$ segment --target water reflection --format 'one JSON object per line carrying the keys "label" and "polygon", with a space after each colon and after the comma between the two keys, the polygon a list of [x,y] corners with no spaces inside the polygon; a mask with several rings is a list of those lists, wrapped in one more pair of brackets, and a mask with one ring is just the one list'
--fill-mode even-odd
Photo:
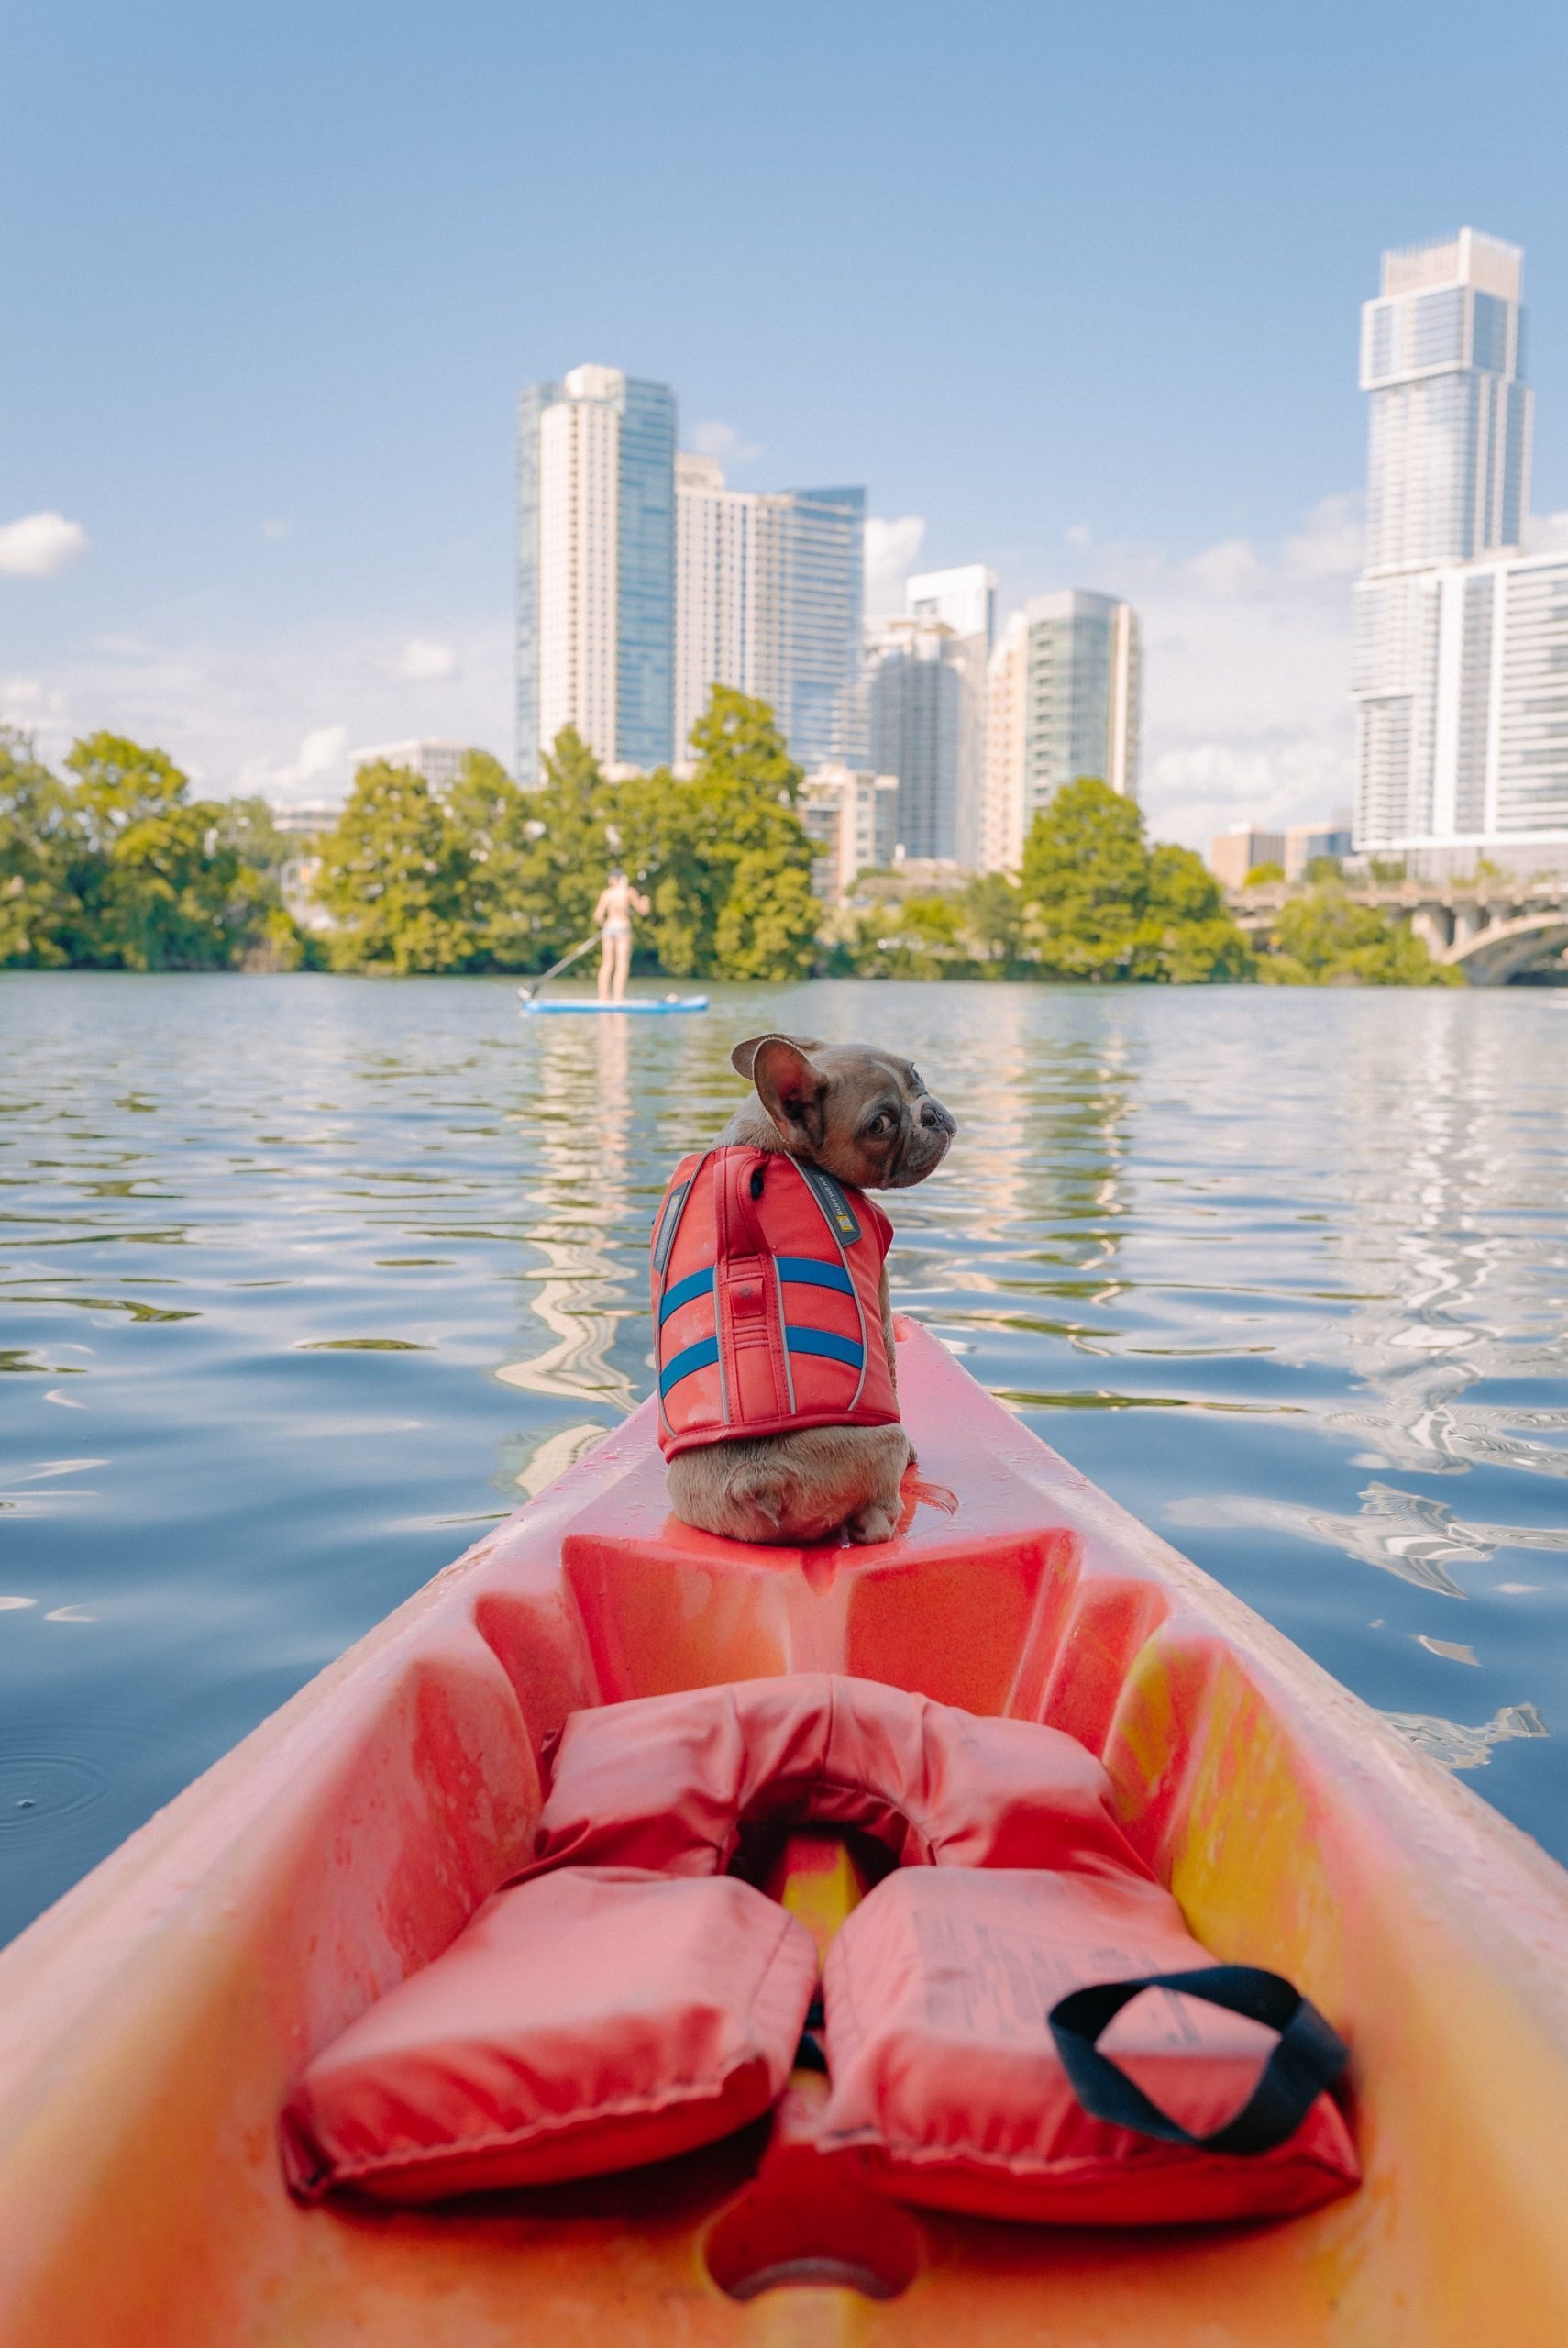
{"label": "water reflection", "polygon": [[884,1038],[912,1056],[960,1119],[960,1142],[933,1181],[893,1199],[897,1301],[938,1329],[980,1380],[1135,1512],[1162,1528],[1436,1755],[1568,1856],[1568,1577],[1558,1481],[1568,1465],[1568,1073],[1550,999],[836,985],[721,992],[707,1021],[521,1021],[504,984],[0,976],[0,1767],[8,1865],[0,1874],[0,1930],[21,1918],[446,1559],[469,1527],[543,1486],[647,1391],[646,1228],[674,1159],[718,1130],[737,1095],[729,1047],[761,1031]]}
{"label": "water reflection", "polygon": [[533,1023],[528,1034],[536,1054],[535,1084],[528,1106],[511,1114],[525,1143],[522,1202],[524,1238],[535,1266],[522,1276],[530,1282],[529,1312],[554,1341],[495,1371],[502,1382],[544,1395],[602,1402],[624,1413],[641,1397],[628,1367],[611,1358],[619,1324],[635,1307],[628,1296],[624,1242],[629,1220],[633,1176],[628,1021],[592,1018],[578,1027],[562,1019]]}

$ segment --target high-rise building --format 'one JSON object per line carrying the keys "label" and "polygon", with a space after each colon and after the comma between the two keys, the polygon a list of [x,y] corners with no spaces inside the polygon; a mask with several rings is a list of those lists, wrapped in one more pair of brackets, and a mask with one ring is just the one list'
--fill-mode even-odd
{"label": "high-rise building", "polygon": [[585,364],[558,382],[528,385],[519,401],[516,693],[518,780],[526,785],[541,780],[540,758],[563,726],[574,725],[598,757],[608,764],[647,768],[671,757],[675,666],[675,397],[668,386],[627,376],[617,369]]}
{"label": "high-rise building", "polygon": [[977,827],[982,869],[1017,869],[1032,819],[1064,785],[1082,777],[1098,776],[1121,795],[1137,795],[1141,676],[1137,616],[1125,601],[1088,591],[1071,590],[1031,599],[1009,622],[990,662],[983,791]]}
{"label": "high-rise building", "polygon": [[867,648],[865,685],[868,761],[874,770],[898,778],[897,839],[909,858],[957,859],[960,814],[960,758],[966,694],[961,642],[952,629],[938,619],[897,618],[882,625]]}
{"label": "high-rise building", "polygon": [[347,755],[349,775],[357,775],[361,768],[378,763],[412,770],[434,789],[446,789],[459,780],[471,746],[454,740],[414,738],[353,749]]}
{"label": "high-rise building", "polygon": [[1381,294],[1363,306],[1361,382],[1370,403],[1367,564],[1356,592],[1353,685],[1358,703],[1358,757],[1354,834],[1358,850],[1411,857],[1420,868],[1463,869],[1484,853],[1513,865],[1562,861],[1568,849],[1568,555],[1519,552],[1529,511],[1531,395],[1524,382],[1521,249],[1466,227],[1454,237],[1383,256]]}
{"label": "high-rise building", "polygon": [[960,638],[982,637],[988,656],[994,637],[997,581],[995,571],[987,565],[974,564],[910,576],[906,584],[905,606],[907,615],[915,619],[941,621]]}
{"label": "high-rise building", "polygon": [[913,619],[942,622],[956,638],[948,657],[958,669],[961,681],[957,759],[956,820],[951,854],[971,869],[982,864],[981,830],[985,780],[988,663],[994,647],[997,581],[994,570],[981,563],[911,576],[906,584],[906,614]]}
{"label": "high-rise building", "polygon": [[1527,497],[1530,399],[1523,379],[1522,251],[1465,227],[1456,237],[1384,254],[1380,294],[1362,306],[1361,384],[1370,396],[1366,575],[1371,578],[1465,559],[1519,543]]}
{"label": "high-rise building", "polygon": [[685,757],[691,729],[706,705],[711,686],[716,681],[750,693],[757,691],[758,494],[727,488],[720,463],[711,457],[682,452],[676,457],[677,543],[676,673],[674,730],[677,759]]}
{"label": "high-rise building", "polygon": [[862,871],[890,867],[896,852],[899,785],[895,776],[852,770],[839,763],[828,763],[804,778],[797,810],[815,852],[812,877],[813,889],[832,902],[843,902]]}
{"label": "high-rise building", "polygon": [[682,455],[677,465],[677,601],[675,729],[680,753],[715,681],[764,698],[773,709],[795,758],[804,764],[856,757],[861,748],[856,684],[860,632],[865,500],[862,489],[761,493],[728,489],[715,460]]}

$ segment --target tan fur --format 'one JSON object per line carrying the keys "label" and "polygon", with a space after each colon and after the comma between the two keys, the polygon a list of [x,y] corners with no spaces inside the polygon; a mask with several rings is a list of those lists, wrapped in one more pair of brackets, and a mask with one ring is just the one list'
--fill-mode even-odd
{"label": "tan fur", "polygon": [[[931,1097],[911,1063],[871,1047],[828,1045],[771,1034],[735,1047],[731,1062],[757,1087],[720,1135],[718,1142],[783,1152],[819,1164],[843,1182],[862,1188],[907,1188],[934,1170],[956,1129],[949,1113]],[[841,1529],[857,1545],[889,1539],[900,1519],[900,1479],[914,1456],[901,1426],[806,1429],[769,1437],[745,1437],[695,1447],[668,1463],[670,1504],[684,1523],[734,1539],[791,1545],[824,1540]],[[884,1267],[879,1299],[889,1362],[896,1382],[890,1301]]]}

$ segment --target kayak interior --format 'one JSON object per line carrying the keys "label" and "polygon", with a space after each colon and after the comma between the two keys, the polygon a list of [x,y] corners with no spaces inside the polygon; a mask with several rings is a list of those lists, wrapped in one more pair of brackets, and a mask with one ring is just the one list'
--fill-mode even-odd
{"label": "kayak interior", "polygon": [[[679,2344],[769,2338],[942,2344],[963,2337],[1166,2348],[1568,2338],[1568,2251],[1561,2229],[1561,2145],[1568,2116],[1568,1880],[1543,1855],[986,1399],[933,1338],[900,1324],[900,1390],[919,1456],[899,1537],[880,1549],[760,1552],[671,1527],[646,1410],[436,1580],[227,1756],[0,1956],[0,2334],[8,2348],[281,2343],[659,2340]],[[1103,1756],[1124,1825],[1214,1955],[1289,1975],[1350,2042],[1363,2190],[1304,2219],[1165,2232],[1060,2232],[881,2206],[845,2236],[843,2203],[778,2202],[746,2232],[765,2129],[653,2169],[436,2213],[293,2205],[282,2184],[276,2118],[304,2062],[381,1992],[435,1956],[531,1845],[543,1742],[577,1706],[763,1675],[826,1669],[885,1680],[974,1711],[1048,1720]]]}

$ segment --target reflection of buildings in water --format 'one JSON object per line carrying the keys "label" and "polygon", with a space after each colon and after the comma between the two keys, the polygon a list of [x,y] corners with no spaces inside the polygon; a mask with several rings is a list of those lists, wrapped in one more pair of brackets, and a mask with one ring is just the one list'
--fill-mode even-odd
{"label": "reflection of buildings in water", "polygon": [[[1110,1271],[1130,1203],[1127,1183],[1131,1118],[1138,1073],[1121,1023],[1107,1022],[1096,1032],[1042,1036],[1036,996],[1010,987],[986,998],[986,1044],[967,1083],[948,1089],[961,1135],[931,1219],[963,1235],[963,1249],[931,1257],[932,1284],[951,1292],[1017,1297],[1017,1303],[961,1309],[952,1319],[990,1325],[1037,1323],[1028,1300],[1061,1296],[1092,1303],[1117,1290]],[[1053,1322],[1050,1334],[1078,1341],[1077,1334]]]}
{"label": "reflection of buildings in water", "polygon": [[525,1238],[544,1261],[544,1273],[533,1276],[530,1311],[556,1340],[540,1352],[496,1371],[502,1381],[536,1392],[605,1402],[626,1412],[639,1400],[638,1384],[611,1359],[620,1323],[630,1311],[642,1312],[640,1279],[634,1289],[613,1243],[630,1217],[632,1116],[626,1023],[605,1018],[583,1024],[537,1022],[535,1098],[515,1120],[531,1132],[536,1146],[525,1173]]}
{"label": "reflection of buildings in water", "polygon": [[1559,1310],[1548,1312],[1561,1246],[1560,1167],[1543,1155],[1533,1175],[1527,1123],[1542,1113],[1533,1072],[1497,1054],[1491,1022],[1464,1016],[1463,998],[1428,1021],[1414,1055],[1405,1020],[1393,1035],[1368,1018],[1357,1024],[1355,1053],[1345,1069],[1342,1115],[1353,1124],[1348,1164],[1357,1219],[1334,1224],[1334,1246],[1355,1290],[1370,1296],[1342,1321],[1342,1342],[1369,1400],[1331,1420],[1368,1438],[1364,1465],[1428,1474],[1462,1473],[1468,1466],[1492,1462],[1539,1474],[1568,1476],[1568,1449],[1529,1435],[1568,1428],[1568,1411],[1466,1403],[1468,1390],[1490,1377],[1562,1376],[1568,1358]]}

